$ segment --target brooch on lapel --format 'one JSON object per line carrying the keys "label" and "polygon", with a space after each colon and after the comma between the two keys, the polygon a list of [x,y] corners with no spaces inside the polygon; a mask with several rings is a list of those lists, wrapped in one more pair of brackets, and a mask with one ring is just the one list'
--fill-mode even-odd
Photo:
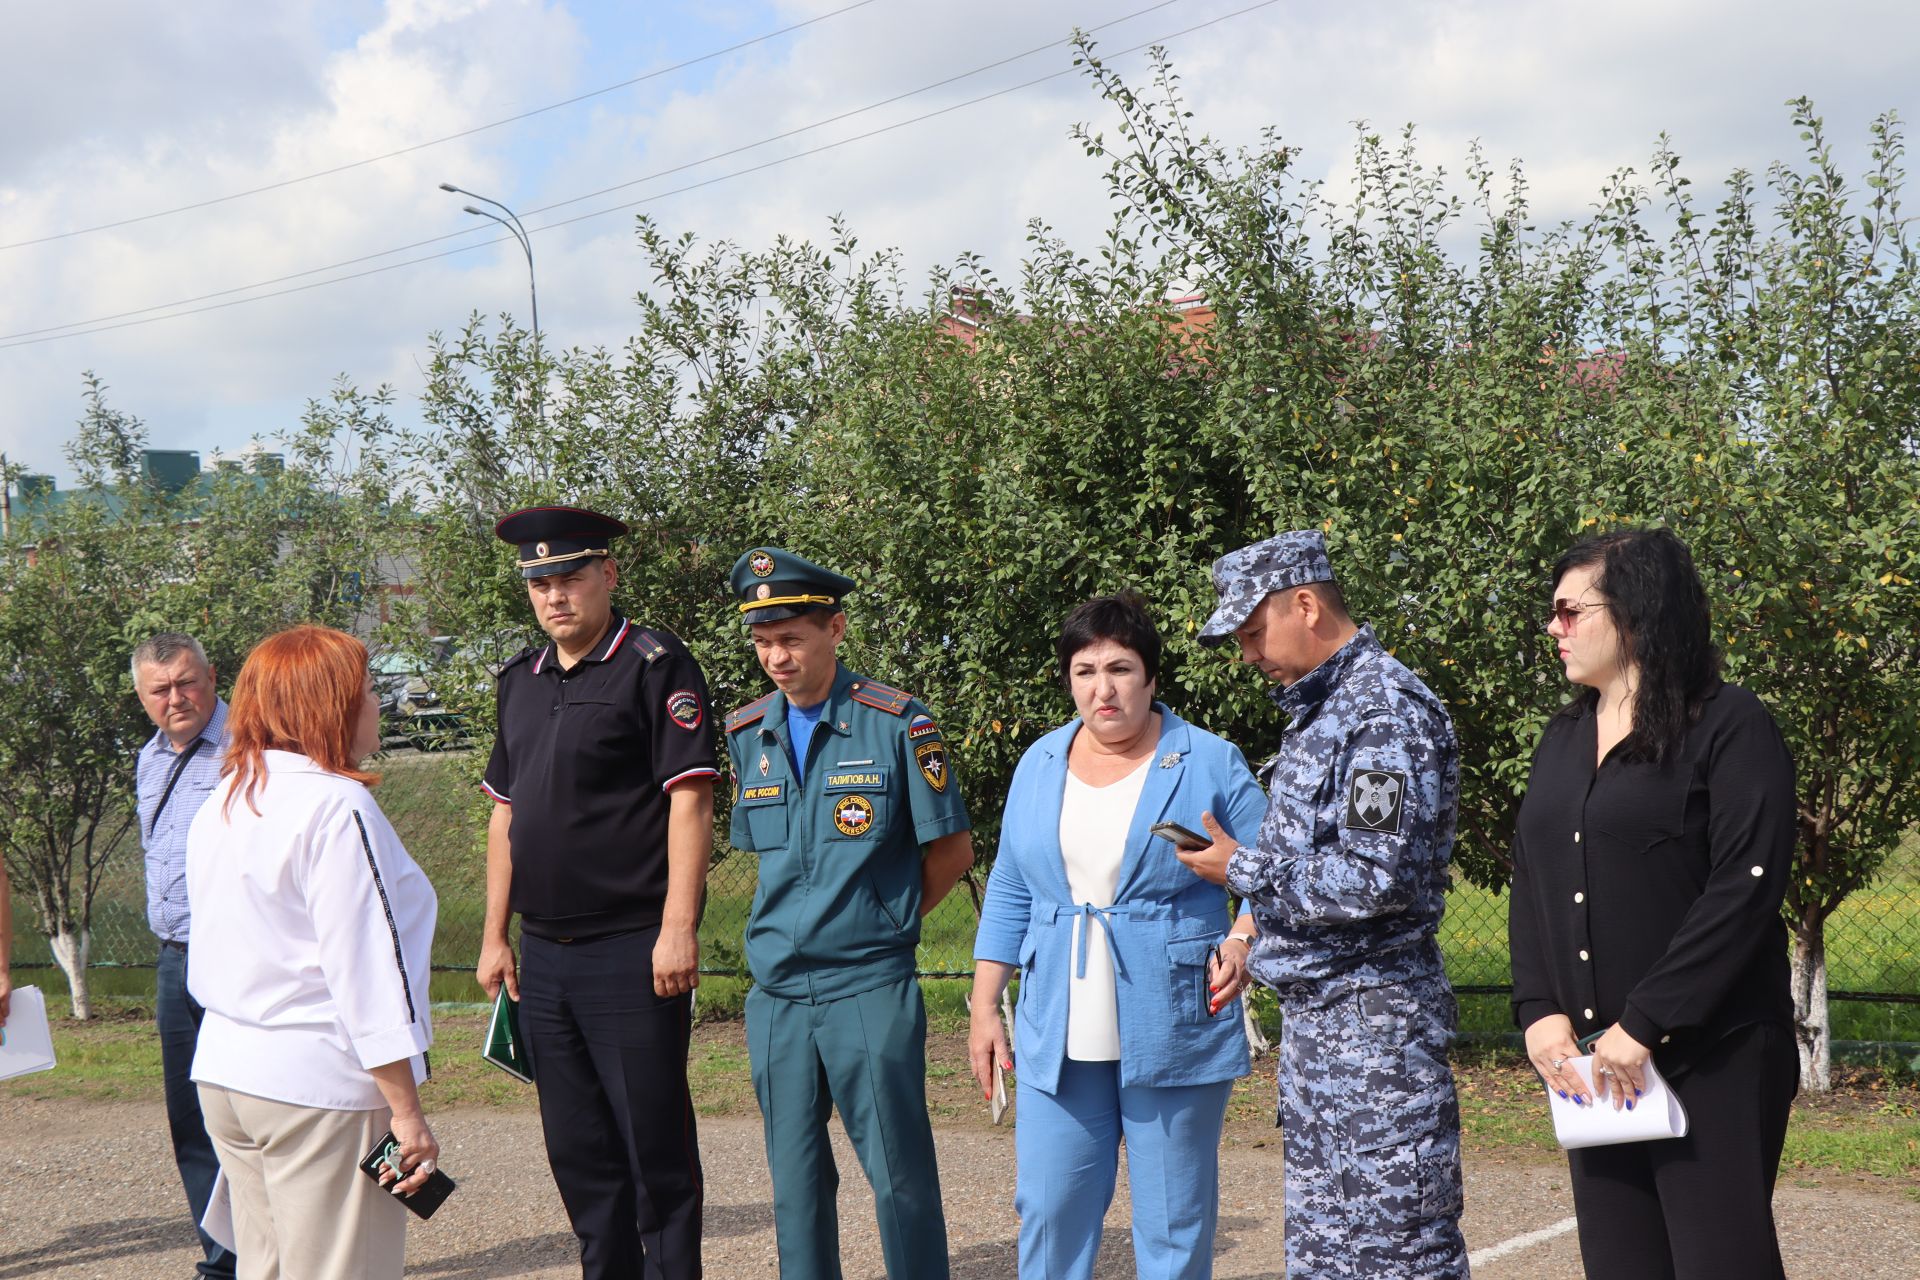
{"label": "brooch on lapel", "polygon": [[1159,758],[1158,767],[1162,769],[1170,769],[1179,763],[1183,754],[1179,752],[1168,752]]}

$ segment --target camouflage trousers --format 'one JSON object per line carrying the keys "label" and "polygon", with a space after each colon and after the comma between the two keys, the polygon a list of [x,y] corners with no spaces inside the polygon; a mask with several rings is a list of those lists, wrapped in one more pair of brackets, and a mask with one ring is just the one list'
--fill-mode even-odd
{"label": "camouflage trousers", "polygon": [[1467,1252],[1459,1226],[1462,1198],[1458,1103],[1446,1052],[1458,1017],[1454,997],[1443,975],[1435,974],[1392,986],[1319,994],[1309,985],[1280,989],[1284,1017],[1279,1072],[1279,1122],[1284,1134],[1287,1276],[1292,1280],[1453,1280],[1469,1276]]}

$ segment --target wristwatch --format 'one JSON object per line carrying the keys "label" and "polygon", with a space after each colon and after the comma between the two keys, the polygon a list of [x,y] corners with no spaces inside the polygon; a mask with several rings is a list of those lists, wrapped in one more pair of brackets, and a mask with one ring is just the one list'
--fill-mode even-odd
{"label": "wristwatch", "polygon": [[1254,945],[1257,935],[1252,933],[1233,932],[1228,934],[1225,940],[1238,941],[1242,942],[1250,952]]}

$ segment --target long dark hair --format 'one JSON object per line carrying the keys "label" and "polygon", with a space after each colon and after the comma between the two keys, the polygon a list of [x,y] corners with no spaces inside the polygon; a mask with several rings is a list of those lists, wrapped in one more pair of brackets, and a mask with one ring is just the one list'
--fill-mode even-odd
{"label": "long dark hair", "polygon": [[[1710,612],[1706,594],[1688,546],[1668,528],[1615,531],[1580,541],[1558,558],[1551,573],[1554,590],[1571,569],[1597,567],[1594,583],[1621,638],[1624,657],[1639,670],[1638,683],[1632,698],[1633,728],[1621,747],[1623,758],[1661,763],[1675,756],[1706,698],[1717,685],[1721,656],[1712,641]],[[1597,704],[1598,690],[1586,689],[1566,709],[1576,713]]]}

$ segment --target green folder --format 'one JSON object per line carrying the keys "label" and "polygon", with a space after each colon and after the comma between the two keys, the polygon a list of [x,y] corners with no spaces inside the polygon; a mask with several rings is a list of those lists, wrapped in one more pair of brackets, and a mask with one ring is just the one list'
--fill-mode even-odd
{"label": "green folder", "polygon": [[483,1054],[485,1060],[523,1082],[532,1083],[534,1079],[532,1064],[525,1051],[526,1047],[518,1028],[517,1003],[510,999],[503,983],[494,1003]]}

